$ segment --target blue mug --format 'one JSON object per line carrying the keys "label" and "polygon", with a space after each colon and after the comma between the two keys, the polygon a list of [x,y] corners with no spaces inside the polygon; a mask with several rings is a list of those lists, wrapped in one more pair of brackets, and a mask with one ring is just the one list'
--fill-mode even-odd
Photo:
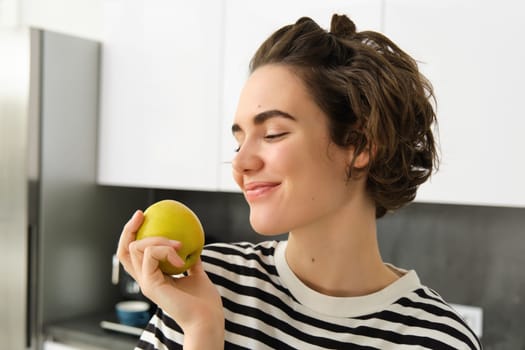
{"label": "blue mug", "polygon": [[123,301],[118,303],[117,303],[115,307],[117,316],[119,322],[125,325],[132,326],[141,327],[146,326],[151,316],[149,310],[150,306],[147,302],[143,301]]}

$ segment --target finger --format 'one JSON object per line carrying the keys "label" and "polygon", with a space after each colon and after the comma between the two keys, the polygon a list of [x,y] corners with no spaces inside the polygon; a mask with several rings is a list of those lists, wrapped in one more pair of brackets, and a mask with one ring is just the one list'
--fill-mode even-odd
{"label": "finger", "polygon": [[181,242],[172,240],[162,237],[149,237],[138,241],[134,241],[129,244],[130,258],[134,270],[141,271],[143,268],[143,263],[144,255],[148,248],[157,247],[165,248],[169,254],[165,256],[153,255],[159,260],[164,260],[166,259],[176,266],[180,266],[184,264],[177,252],[182,246]]}
{"label": "finger", "polygon": [[154,274],[158,270],[160,261],[166,261],[166,260],[176,267],[180,267],[184,266],[184,262],[177,253],[176,249],[171,246],[148,246],[144,251],[144,255],[142,263],[142,274],[145,275]]}
{"label": "finger", "polygon": [[136,274],[134,270],[130,255],[129,248],[130,243],[134,241],[136,236],[136,232],[142,223],[144,218],[143,211],[137,210],[123,227],[123,230],[119,239],[116,255],[118,259],[125,269],[132,277],[136,279]]}
{"label": "finger", "polygon": [[127,264],[123,264],[130,275],[132,275],[135,280],[139,282],[139,277],[141,273],[143,256],[144,254],[144,248],[140,247],[139,241],[132,241],[128,246],[129,251],[128,254]]}
{"label": "finger", "polygon": [[144,213],[140,210],[136,210],[130,219],[125,225],[123,229],[123,234],[125,234],[125,237],[130,240],[134,240],[136,236],[136,234],[142,224],[142,223],[144,219]]}
{"label": "finger", "polygon": [[167,246],[172,248],[178,250],[182,247],[182,243],[179,241],[173,240],[160,236],[154,236],[150,237],[144,238],[140,240],[136,240],[132,241],[129,245],[134,247],[133,249],[143,252],[147,247],[152,246]]}
{"label": "finger", "polygon": [[118,245],[117,252],[117,257],[121,260],[126,258],[128,254],[129,248],[129,244],[134,241],[136,237],[136,233],[140,227],[144,219],[143,211],[137,210],[130,219],[125,225],[121,234]]}

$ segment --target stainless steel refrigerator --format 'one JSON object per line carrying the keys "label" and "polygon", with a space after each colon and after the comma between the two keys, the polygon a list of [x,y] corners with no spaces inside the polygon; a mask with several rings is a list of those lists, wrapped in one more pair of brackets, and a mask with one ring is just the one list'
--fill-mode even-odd
{"label": "stainless steel refrigerator", "polygon": [[97,186],[96,173],[100,43],[56,33],[32,29],[2,29],[0,33],[0,299],[0,348],[5,349],[40,349],[46,336],[46,326],[56,321],[109,310],[119,298],[118,290],[111,283],[111,256],[115,250],[120,229],[134,209],[144,207],[148,196],[145,190]]}

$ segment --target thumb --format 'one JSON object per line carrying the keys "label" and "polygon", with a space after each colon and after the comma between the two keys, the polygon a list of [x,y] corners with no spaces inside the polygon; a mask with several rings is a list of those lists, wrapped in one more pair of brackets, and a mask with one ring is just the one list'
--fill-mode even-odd
{"label": "thumb", "polygon": [[138,231],[144,220],[144,215],[142,211],[137,209],[133,215],[126,225],[128,229],[132,232],[134,232]]}
{"label": "thumb", "polygon": [[137,210],[129,220],[124,226],[123,230],[119,239],[117,250],[117,255],[121,261],[123,257],[129,255],[129,247],[130,243],[136,239],[136,233],[140,227],[144,219],[144,215],[141,210]]}

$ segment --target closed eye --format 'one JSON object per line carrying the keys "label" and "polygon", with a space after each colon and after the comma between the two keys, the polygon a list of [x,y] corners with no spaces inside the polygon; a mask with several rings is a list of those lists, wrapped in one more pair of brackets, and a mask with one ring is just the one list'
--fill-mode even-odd
{"label": "closed eye", "polygon": [[[264,136],[264,139],[269,142],[276,141],[285,136],[289,134],[291,132],[284,132],[280,133],[274,134],[269,134]],[[236,152],[236,153],[240,151],[241,147],[240,145],[233,151]]]}
{"label": "closed eye", "polygon": [[264,138],[266,140],[273,140],[278,139],[289,134],[289,132],[281,132],[283,133],[273,134],[265,135]]}

